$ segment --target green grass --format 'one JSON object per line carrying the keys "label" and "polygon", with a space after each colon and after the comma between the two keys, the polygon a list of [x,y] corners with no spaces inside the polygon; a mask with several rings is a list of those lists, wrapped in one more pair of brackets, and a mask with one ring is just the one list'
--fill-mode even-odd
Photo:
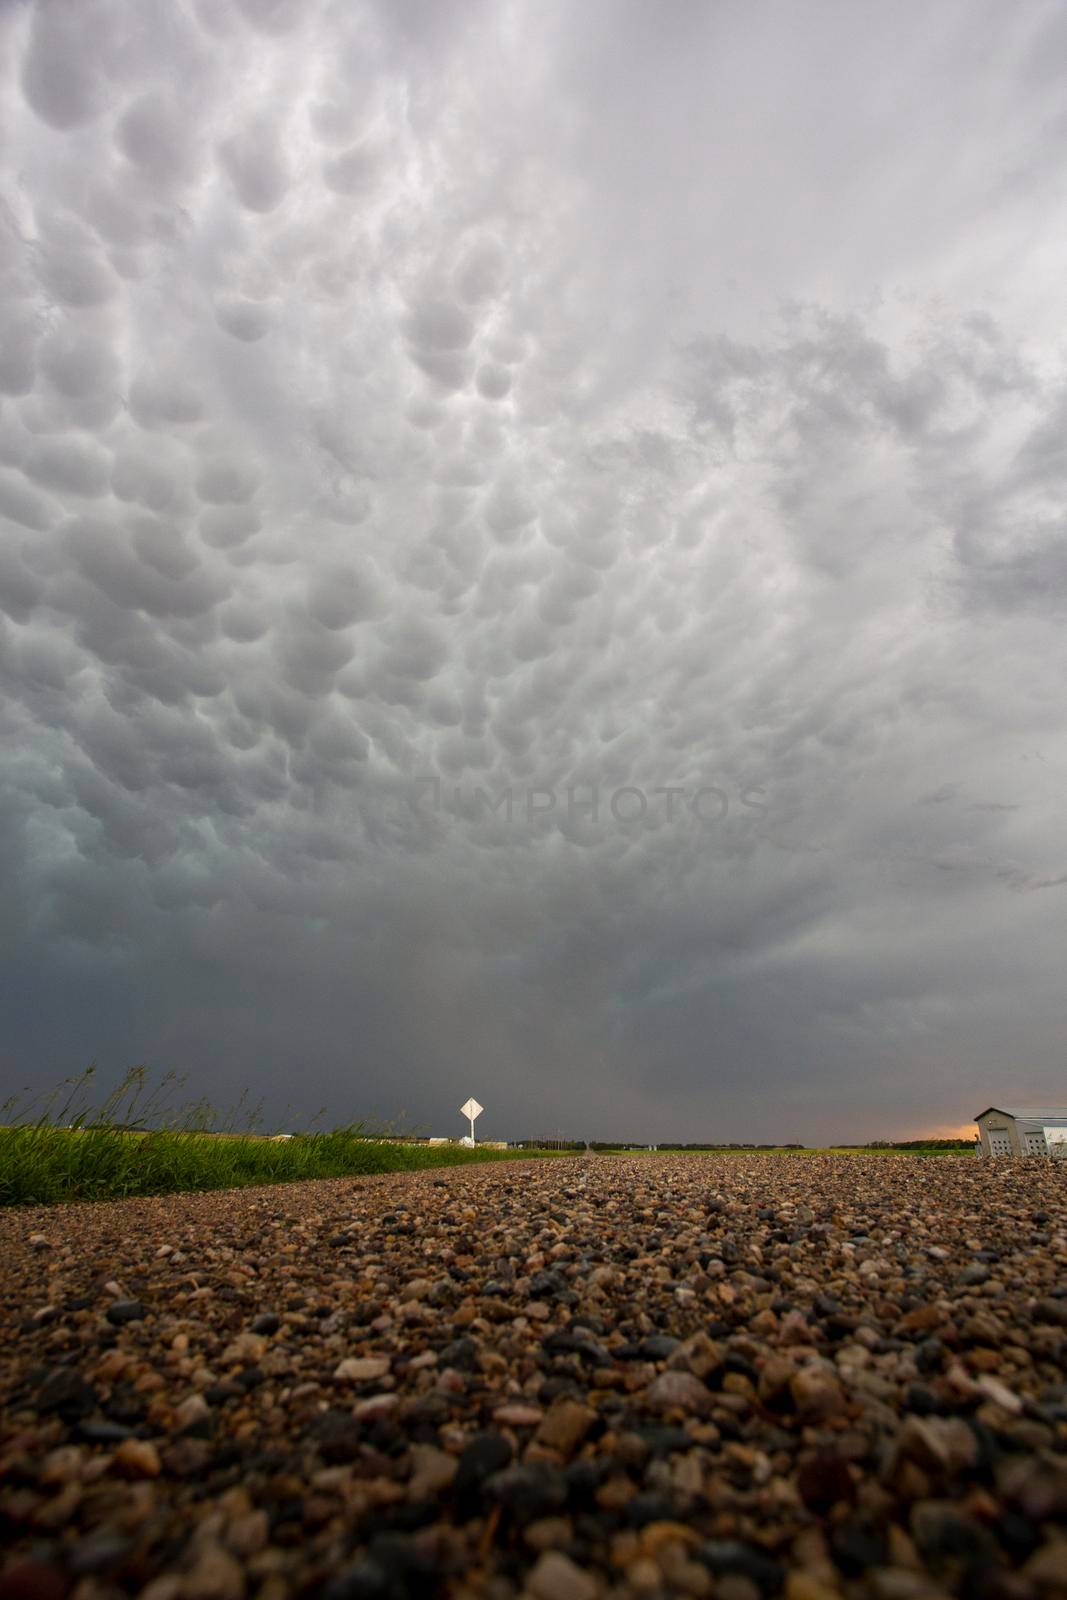
{"label": "green grass", "polygon": [[302,1134],[279,1144],[252,1134],[221,1138],[202,1133],[162,1130],[141,1135],[104,1127],[79,1131],[52,1127],[18,1126],[0,1128],[0,1205],[29,1205],[230,1188],[532,1157],[543,1152],[490,1150],[376,1140],[346,1132]]}
{"label": "green grass", "polygon": [[231,1188],[522,1158],[543,1154],[535,1150],[507,1151],[401,1142],[399,1137],[356,1122],[332,1131],[303,1131],[277,1143],[256,1129],[261,1117],[243,1103],[225,1117],[204,1101],[174,1109],[169,1100],[180,1080],[169,1074],[159,1090],[146,1094],[146,1069],[134,1067],[118,1088],[97,1107],[90,1100],[95,1068],[50,1094],[32,1121],[27,1113],[37,1107],[10,1100],[0,1111],[0,1206],[47,1204]]}

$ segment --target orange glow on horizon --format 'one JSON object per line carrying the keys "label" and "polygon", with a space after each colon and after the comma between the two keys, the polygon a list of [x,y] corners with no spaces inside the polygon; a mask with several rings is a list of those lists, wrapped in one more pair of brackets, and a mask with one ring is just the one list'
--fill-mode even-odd
{"label": "orange glow on horizon", "polygon": [[904,1137],[939,1139],[972,1139],[976,1138],[977,1126],[972,1120],[958,1126],[940,1127]]}

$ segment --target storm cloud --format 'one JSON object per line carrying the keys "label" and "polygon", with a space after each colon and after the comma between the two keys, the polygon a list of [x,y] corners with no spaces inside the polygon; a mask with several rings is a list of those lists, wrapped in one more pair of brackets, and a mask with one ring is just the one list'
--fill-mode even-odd
{"label": "storm cloud", "polygon": [[0,935],[5,1083],[48,1083],[88,1061],[180,1068],[198,1093],[412,1122],[430,1132],[461,1132],[457,1106],[476,1093],[485,1134],[812,1140],[955,1127],[989,1100],[1063,1100],[1067,654],[1064,9],[1058,3],[739,6],[623,0],[39,0],[0,7]]}

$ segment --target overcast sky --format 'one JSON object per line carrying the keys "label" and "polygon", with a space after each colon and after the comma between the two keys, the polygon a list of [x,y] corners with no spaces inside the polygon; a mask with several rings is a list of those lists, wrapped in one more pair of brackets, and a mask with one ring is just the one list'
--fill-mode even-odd
{"label": "overcast sky", "polygon": [[957,1127],[987,1103],[1067,1101],[1065,796],[1067,385],[1067,8],[1058,0],[750,4],[735,0],[3,0],[0,4],[0,951],[3,1085],[48,1084],[95,1057],[108,1074],[139,1060],[188,1072],[190,1092],[384,1118],[455,1134],[469,1093],[486,1105],[480,1134],[754,1140],[886,1136]]}

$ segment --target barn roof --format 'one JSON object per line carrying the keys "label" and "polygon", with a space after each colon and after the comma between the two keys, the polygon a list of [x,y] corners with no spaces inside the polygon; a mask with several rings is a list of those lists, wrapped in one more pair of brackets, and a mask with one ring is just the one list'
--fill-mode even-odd
{"label": "barn roof", "polygon": [[976,1115],[974,1119],[976,1122],[991,1112],[1010,1117],[1018,1121],[1036,1121],[1040,1122],[1067,1121],[1067,1108],[1052,1109],[1044,1108],[1008,1108],[991,1106]]}

